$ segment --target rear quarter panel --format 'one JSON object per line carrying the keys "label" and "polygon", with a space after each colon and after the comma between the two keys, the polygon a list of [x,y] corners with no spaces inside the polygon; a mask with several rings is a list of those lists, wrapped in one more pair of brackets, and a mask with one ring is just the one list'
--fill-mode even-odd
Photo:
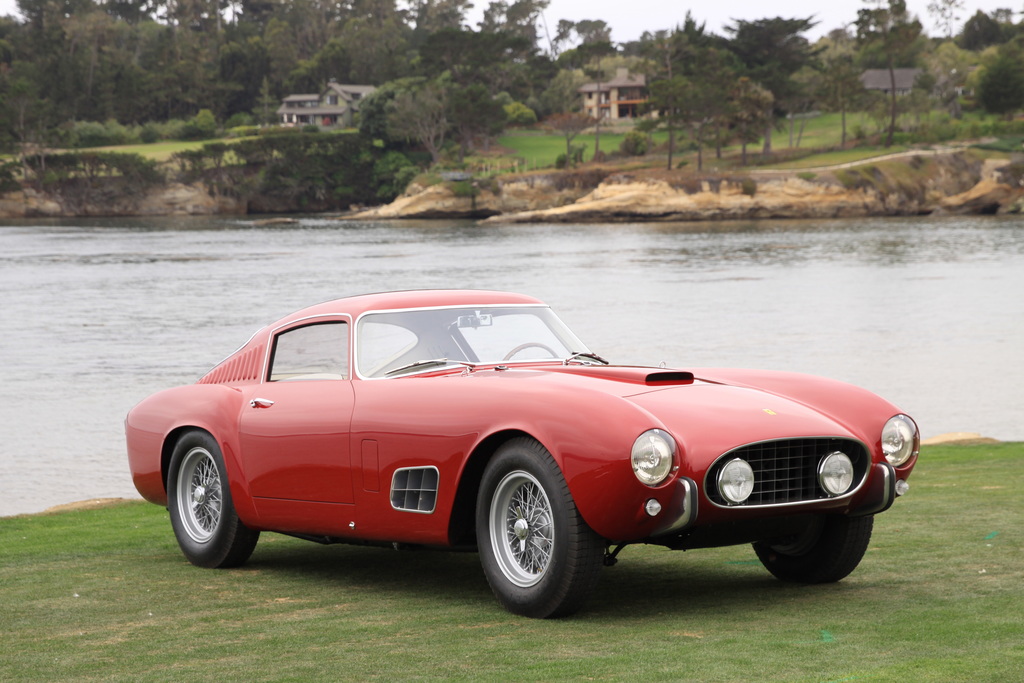
{"label": "rear quarter panel", "polygon": [[243,479],[238,447],[238,425],[242,393],[236,388],[219,384],[195,384],[161,391],[142,401],[130,411],[126,420],[126,437],[129,465],[134,484],[144,499],[162,505],[167,505],[166,477],[168,465],[176,434],[189,429],[200,429],[208,432],[216,438],[221,447],[228,475],[233,501],[241,519],[248,524],[258,525],[246,483]]}

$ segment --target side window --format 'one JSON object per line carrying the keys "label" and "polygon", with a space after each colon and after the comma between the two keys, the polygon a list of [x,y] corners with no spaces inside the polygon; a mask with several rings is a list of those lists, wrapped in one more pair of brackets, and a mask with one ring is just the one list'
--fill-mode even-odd
{"label": "side window", "polygon": [[270,381],[345,379],[349,378],[348,365],[348,324],[344,322],[330,322],[313,324],[286,331],[276,336],[269,377]]}

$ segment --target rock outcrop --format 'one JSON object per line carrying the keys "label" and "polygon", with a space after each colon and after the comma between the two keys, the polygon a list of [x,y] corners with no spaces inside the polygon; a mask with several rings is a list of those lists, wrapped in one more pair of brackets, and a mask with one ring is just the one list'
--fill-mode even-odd
{"label": "rock outcrop", "polygon": [[866,162],[847,169],[820,169],[798,172],[767,171],[728,176],[700,176],[651,171],[623,173],[539,174],[501,178],[479,186],[440,184],[425,188],[414,186],[392,204],[354,214],[355,219],[408,218],[487,218],[488,223],[670,221],[782,218],[827,218],[944,213],[994,213],[1009,210],[1024,194],[1024,189],[1001,178],[998,170],[1009,162],[977,160],[965,153],[922,153],[877,163]]}
{"label": "rock outcrop", "polygon": [[212,196],[204,185],[199,184],[189,185],[173,183],[155,187],[148,191],[137,195],[123,195],[111,197],[108,192],[95,196],[68,196],[45,194],[29,188],[14,192],[0,195],[0,217],[9,218],[102,216],[153,216],[246,214],[245,202],[230,197]]}

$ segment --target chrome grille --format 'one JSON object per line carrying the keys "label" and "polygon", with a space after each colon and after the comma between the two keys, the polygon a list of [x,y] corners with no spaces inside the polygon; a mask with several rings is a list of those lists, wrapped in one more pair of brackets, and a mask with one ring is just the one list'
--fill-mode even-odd
{"label": "chrome grille", "polygon": [[800,438],[755,443],[729,452],[719,458],[708,472],[705,483],[708,496],[714,503],[725,506],[729,505],[718,491],[718,474],[724,465],[735,458],[740,458],[749,463],[754,473],[754,486],[752,494],[741,507],[781,505],[831,498],[818,484],[817,470],[822,459],[829,454],[838,451],[845,453],[853,463],[855,476],[851,490],[858,489],[868,471],[869,457],[862,443],[852,440],[835,438]]}

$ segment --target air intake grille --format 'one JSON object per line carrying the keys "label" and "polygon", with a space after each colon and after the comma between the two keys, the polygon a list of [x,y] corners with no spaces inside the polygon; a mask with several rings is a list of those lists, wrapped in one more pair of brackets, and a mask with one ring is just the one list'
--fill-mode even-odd
{"label": "air intake grille", "polygon": [[706,490],[709,497],[715,504],[728,505],[717,489],[718,474],[724,465],[735,458],[740,458],[749,463],[754,473],[754,487],[751,496],[743,503],[743,507],[781,505],[825,499],[830,497],[818,484],[817,470],[822,459],[829,454],[838,451],[846,454],[852,461],[854,468],[854,481],[850,490],[859,488],[867,472],[869,460],[865,447],[857,441],[834,438],[799,438],[757,443],[739,448],[720,457],[708,472],[706,479]]}
{"label": "air intake grille", "polygon": [[432,513],[435,508],[439,481],[438,470],[433,467],[398,469],[393,476],[391,491],[391,503],[394,509],[425,513]]}

